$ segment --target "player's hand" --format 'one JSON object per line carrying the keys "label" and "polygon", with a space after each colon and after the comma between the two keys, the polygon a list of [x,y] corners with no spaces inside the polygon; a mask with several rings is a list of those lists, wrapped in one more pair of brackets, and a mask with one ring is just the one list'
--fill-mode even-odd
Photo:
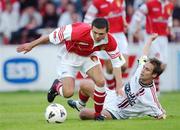
{"label": "player's hand", "polygon": [[125,94],[123,87],[123,84],[121,80],[117,80],[119,81],[116,81],[116,86],[115,90],[117,95],[120,96],[124,96]]}
{"label": "player's hand", "polygon": [[124,31],[127,32],[128,32],[129,25],[126,21],[124,24]]}
{"label": "player's hand", "polygon": [[150,37],[151,41],[155,40],[158,36],[158,34],[157,33],[153,33]]}
{"label": "player's hand", "polygon": [[123,89],[122,88],[118,88],[118,90],[116,87],[116,92],[118,96],[123,96],[124,98],[125,94],[125,93]]}
{"label": "player's hand", "polygon": [[164,114],[162,115],[157,117],[157,119],[160,119],[158,120],[162,119],[166,119],[167,115],[166,117],[166,114]]}
{"label": "player's hand", "polygon": [[17,52],[20,52],[18,53],[23,52],[24,52],[24,54],[32,50],[33,47],[32,47],[31,43],[24,43],[26,44],[19,45],[17,48]]}

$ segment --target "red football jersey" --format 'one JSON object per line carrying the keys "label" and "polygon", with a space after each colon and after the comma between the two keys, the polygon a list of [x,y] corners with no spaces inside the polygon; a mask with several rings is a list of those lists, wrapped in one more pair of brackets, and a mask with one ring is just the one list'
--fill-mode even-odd
{"label": "red football jersey", "polygon": [[92,53],[96,51],[105,50],[110,56],[113,59],[121,55],[118,49],[116,41],[110,33],[107,34],[107,37],[99,42],[94,41],[90,25],[85,23],[75,23],[73,24],[58,28],[52,32],[49,36],[50,42],[55,43],[53,44],[58,44],[62,42],[64,42],[66,46],[67,51],[75,53],[81,56],[88,56],[92,54]]}
{"label": "red football jersey", "polygon": [[110,32],[113,33],[124,32],[123,16],[124,18],[125,16],[125,4],[124,0],[93,0],[92,4],[89,8],[85,16],[84,22],[89,23],[91,23],[94,18],[97,17],[102,17],[107,19],[109,23],[110,27]]}
{"label": "red football jersey", "polygon": [[173,4],[167,1],[164,4],[162,3],[158,0],[152,0],[146,3],[147,9],[148,13],[147,11],[146,18],[146,29],[147,33],[151,34],[152,33],[158,33],[160,35],[168,35],[169,31],[168,33],[168,25],[169,19],[172,15],[173,10],[174,6]]}

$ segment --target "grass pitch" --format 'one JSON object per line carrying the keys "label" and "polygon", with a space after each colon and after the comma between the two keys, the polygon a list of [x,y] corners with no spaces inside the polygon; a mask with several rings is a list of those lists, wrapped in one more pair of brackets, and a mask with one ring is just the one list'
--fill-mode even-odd
{"label": "grass pitch", "polygon": [[[0,130],[180,130],[180,92],[162,93],[160,97],[161,104],[166,111],[168,116],[166,120],[156,120],[150,117],[138,118],[127,120],[112,120],[102,122],[94,121],[81,121],[78,116],[78,112],[72,109],[66,104],[66,100],[60,97],[56,98],[55,102],[64,105],[66,109],[68,114],[68,118],[64,123],[60,124],[51,124],[47,123],[44,117],[45,109],[49,104],[46,99],[46,92],[9,92],[7,93],[0,93]],[[92,101],[87,105],[92,107]],[[76,94],[73,98],[77,98]]]}

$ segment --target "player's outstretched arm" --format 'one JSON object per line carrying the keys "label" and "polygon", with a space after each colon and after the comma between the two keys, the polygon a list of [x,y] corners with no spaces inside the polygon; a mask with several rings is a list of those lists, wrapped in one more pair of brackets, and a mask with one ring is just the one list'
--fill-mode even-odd
{"label": "player's outstretched arm", "polygon": [[143,50],[143,54],[141,55],[146,56],[150,53],[149,52],[153,39],[154,41],[158,36],[159,35],[155,33],[151,35],[148,40],[147,43],[145,43]]}
{"label": "player's outstretched arm", "polygon": [[20,52],[18,53],[23,52],[24,52],[24,54],[30,51],[36,46],[40,45],[41,44],[45,44],[49,43],[49,37],[47,36],[41,36],[41,37],[31,42],[20,45],[17,47],[17,52]]}

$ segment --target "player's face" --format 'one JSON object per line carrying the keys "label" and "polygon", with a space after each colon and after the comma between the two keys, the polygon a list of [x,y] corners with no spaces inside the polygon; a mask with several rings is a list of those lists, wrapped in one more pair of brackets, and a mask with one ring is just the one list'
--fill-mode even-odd
{"label": "player's face", "polygon": [[153,77],[153,72],[154,68],[153,64],[152,64],[149,62],[147,62],[143,67],[142,72],[141,70],[140,78],[142,81],[146,81],[151,80],[155,77]]}
{"label": "player's face", "polygon": [[103,28],[99,29],[93,26],[92,29],[93,37],[96,42],[98,42],[105,38],[107,34],[106,29],[107,28]]}

